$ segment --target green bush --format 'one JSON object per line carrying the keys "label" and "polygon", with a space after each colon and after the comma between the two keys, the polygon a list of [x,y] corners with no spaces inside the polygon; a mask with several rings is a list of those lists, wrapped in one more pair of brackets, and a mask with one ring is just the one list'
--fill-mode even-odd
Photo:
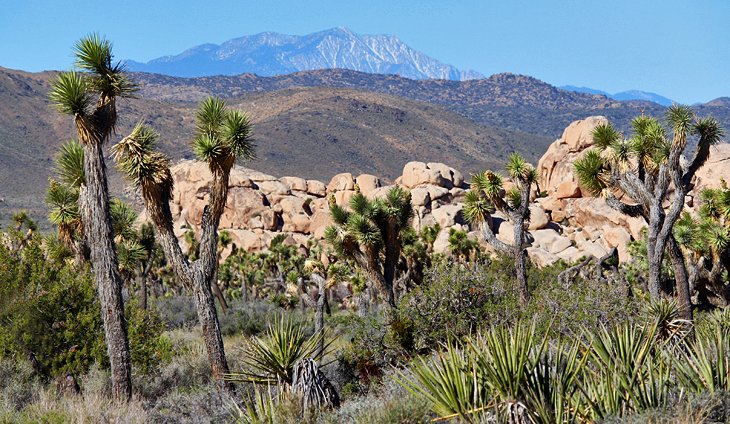
{"label": "green bush", "polygon": [[[67,259],[51,257],[46,253],[44,239],[35,235],[22,247],[8,243],[0,243],[0,358],[19,357],[28,359],[38,375],[47,380],[53,377],[70,373],[78,376],[84,373],[95,363],[108,364],[101,314],[89,268],[77,269]],[[169,350],[162,335],[163,327],[159,319],[153,312],[141,311],[133,301],[127,307],[127,318],[134,366],[145,372],[164,359]],[[13,236],[0,234],[0,238]]]}
{"label": "green bush", "polygon": [[407,295],[400,303],[400,316],[410,318],[413,335],[413,345],[416,351],[423,352],[434,348],[449,338],[460,338],[476,332],[478,328],[487,325],[494,325],[513,321],[519,314],[519,301],[514,278],[505,277],[514,274],[513,266],[505,258],[484,263],[460,264],[441,263],[429,272],[424,284]]}

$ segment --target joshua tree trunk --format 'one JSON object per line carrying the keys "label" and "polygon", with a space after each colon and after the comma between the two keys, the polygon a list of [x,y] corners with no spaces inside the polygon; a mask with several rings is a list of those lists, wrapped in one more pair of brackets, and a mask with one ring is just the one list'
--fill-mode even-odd
{"label": "joshua tree trunk", "polygon": [[693,320],[693,314],[689,279],[685,263],[683,254],[678,244],[673,236],[668,239],[668,251],[673,267],[675,279],[675,288],[679,303],[682,309],[684,319]]}
{"label": "joshua tree trunk", "polygon": [[[160,195],[151,191],[144,192],[146,205],[151,217],[157,228],[160,243],[176,275],[193,293],[212,372],[221,390],[230,393],[234,391],[233,384],[224,380],[225,375],[230,373],[227,361],[211,287],[217,264],[216,257],[217,231],[218,219],[213,214],[221,212],[225,201],[225,194],[220,193],[227,184],[227,177],[223,183],[215,175],[212,190],[211,206],[206,207],[203,214],[200,253],[200,258],[193,263],[189,263],[182,251],[172,227],[172,217],[167,196],[160,196],[165,200],[161,201],[154,200]],[[220,198],[223,194],[222,205]]]}
{"label": "joshua tree trunk", "polygon": [[512,246],[513,256],[515,263],[516,278],[517,278],[520,301],[523,305],[527,304],[530,298],[527,282],[526,259],[526,252],[524,248],[525,234],[524,223],[524,219],[522,215],[518,213],[513,214],[514,224],[514,245]]}
{"label": "joshua tree trunk", "polygon": [[80,207],[84,224],[84,232],[90,251],[90,255],[95,284],[97,288],[101,309],[108,355],[110,360],[112,381],[112,392],[115,398],[129,401],[132,392],[131,381],[131,360],[127,335],[127,328],[121,291],[123,282],[119,272],[109,209],[109,201],[106,170],[101,143],[95,140],[84,144],[84,166],[86,182],[80,189]]}
{"label": "joshua tree trunk", "polygon": [[147,261],[143,269],[141,266],[137,268],[136,277],[137,282],[140,288],[140,294],[141,298],[140,300],[142,310],[147,310],[148,304],[148,296],[147,277],[151,270],[153,263],[153,259],[151,254],[147,257]]}
{"label": "joshua tree trunk", "polygon": [[232,392],[233,388],[232,383],[224,381],[225,375],[230,373],[225,352],[218,319],[215,307],[210,281],[202,270],[196,269],[193,275],[192,287],[199,319],[212,373],[218,384],[220,389],[227,392]]}
{"label": "joshua tree trunk", "polygon": [[217,282],[217,272],[212,280],[211,288],[218,300],[223,314],[226,314],[229,308],[226,300]]}
{"label": "joshua tree trunk", "polygon": [[316,305],[315,320],[315,334],[319,337],[315,353],[315,356],[318,366],[321,366],[324,350],[324,315],[326,299],[326,279],[319,275],[313,273],[312,277],[318,284],[318,296]]}

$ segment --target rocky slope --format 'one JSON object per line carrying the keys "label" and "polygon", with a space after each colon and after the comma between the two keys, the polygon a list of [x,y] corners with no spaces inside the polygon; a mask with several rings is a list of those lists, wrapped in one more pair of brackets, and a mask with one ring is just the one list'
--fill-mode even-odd
{"label": "rocky slope", "polygon": [[[614,247],[618,248],[619,260],[628,260],[627,243],[638,238],[645,225],[643,219],[627,217],[610,208],[603,199],[585,196],[572,171],[572,162],[592,145],[590,134],[595,126],[607,120],[603,117],[591,117],[573,123],[566,128],[562,136],[552,144],[537,166],[541,180],[541,189],[547,192],[547,197],[537,198],[531,206],[530,232],[534,241],[527,254],[538,265],[546,265],[561,259],[571,263],[584,255],[603,256]],[[355,192],[356,186],[368,197],[381,196],[392,187],[375,175],[343,173],[336,175],[327,183],[295,177],[276,177],[252,170],[236,167],[231,176],[229,200],[220,227],[230,232],[237,247],[249,250],[265,249],[273,237],[280,233],[288,234],[287,242],[305,248],[310,238],[322,239],[325,227],[330,224],[327,198],[332,194],[339,205],[346,205]],[[434,247],[437,252],[448,252],[448,229],[453,228],[467,231],[488,250],[481,233],[468,225],[463,218],[463,200],[468,177],[452,167],[439,163],[409,162],[404,167],[402,173],[393,183],[410,190],[415,211],[413,225],[418,229],[438,222],[442,228]],[[206,203],[210,173],[202,162],[185,161],[174,166],[175,188],[173,206],[176,232],[181,236],[187,227],[198,227]],[[700,189],[718,185],[721,177],[730,175],[730,144],[721,144],[713,149],[707,165],[699,171],[687,200],[688,209],[698,206],[693,201]],[[491,223],[499,239],[511,242],[511,228],[505,216],[495,213]]]}
{"label": "rocky slope", "polygon": [[365,35],[357,34],[347,28],[339,27],[302,36],[288,35],[270,32],[237,38],[225,42],[220,45],[204,44],[175,55],[158,58],[145,63],[126,61],[130,70],[184,77],[192,77],[249,73],[265,76],[280,75],[301,71],[339,68],[379,74],[394,74],[413,79],[431,79],[462,80],[482,78],[482,74],[472,71],[462,71],[450,65],[444,64],[408,46],[394,35]]}
{"label": "rocky slope", "polygon": [[[534,158],[531,136],[513,131],[484,127],[441,106],[352,89],[319,87],[283,89],[273,92],[245,92],[227,99],[231,106],[245,110],[252,117],[258,156],[255,166],[265,172],[298,175],[308,178],[328,179],[338,172],[370,172],[392,179],[398,176],[403,163],[412,160],[433,161],[448,156],[453,165],[470,172],[482,167],[495,165],[514,149]],[[43,202],[48,177],[52,175],[53,157],[62,142],[76,136],[71,119],[56,112],[47,101],[47,93],[55,73],[28,73],[0,69],[0,182],[0,225],[10,217],[10,211],[26,209],[42,223],[46,214]],[[119,101],[119,127],[112,143],[127,134],[138,120],[143,119],[161,133],[160,148],[174,159],[192,158],[189,142],[194,130],[196,102],[160,101],[142,92],[138,99]],[[115,176],[112,181],[115,194],[120,196],[123,186],[122,181]]]}

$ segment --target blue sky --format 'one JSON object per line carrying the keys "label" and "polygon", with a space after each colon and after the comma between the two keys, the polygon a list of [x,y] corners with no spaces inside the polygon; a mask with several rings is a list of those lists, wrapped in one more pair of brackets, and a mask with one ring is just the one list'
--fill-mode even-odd
{"label": "blue sky", "polygon": [[634,89],[652,91],[684,103],[705,102],[720,96],[730,96],[730,0],[656,0],[434,1],[430,0],[234,1],[154,1],[120,0],[116,2],[86,1],[20,1],[0,0],[0,66],[31,71],[70,68],[71,48],[75,40],[90,32],[101,32],[114,42],[117,57],[144,61],[167,54],[176,54],[192,46],[208,42],[217,43],[243,35],[267,31],[304,34],[338,26],[346,26],[359,33],[393,33],[411,46],[441,61],[488,75],[500,72],[512,72],[534,76],[555,85],[581,85],[613,92]]}

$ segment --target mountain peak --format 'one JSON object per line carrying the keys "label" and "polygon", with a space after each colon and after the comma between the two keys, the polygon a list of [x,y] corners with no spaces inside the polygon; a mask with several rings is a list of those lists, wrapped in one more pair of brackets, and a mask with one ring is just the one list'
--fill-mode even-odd
{"label": "mountain peak", "polygon": [[428,56],[412,48],[393,35],[361,35],[344,26],[340,26],[301,36],[267,32],[236,38],[225,42],[220,45],[206,44],[189,49],[177,55],[163,57],[144,63],[128,61],[129,70],[185,77],[189,77],[251,73],[263,76],[281,75],[299,71],[340,68],[379,74],[394,74],[413,79],[433,79],[462,80],[483,78],[482,74],[472,71],[463,71]]}

